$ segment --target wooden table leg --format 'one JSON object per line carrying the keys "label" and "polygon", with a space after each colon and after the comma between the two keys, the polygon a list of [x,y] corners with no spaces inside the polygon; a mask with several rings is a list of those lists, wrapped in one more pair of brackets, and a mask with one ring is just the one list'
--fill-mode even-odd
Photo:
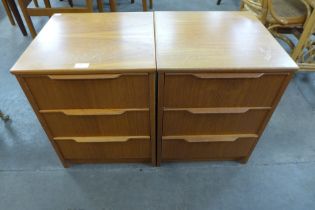
{"label": "wooden table leg", "polygon": [[16,4],[14,0],[8,0],[7,2],[12,12],[19,27],[21,31],[24,36],[27,36],[27,32],[23,22],[21,18],[20,14],[17,8]]}
{"label": "wooden table leg", "polygon": [[147,0],[142,0],[143,11],[147,11]]}
{"label": "wooden table leg", "polygon": [[116,8],[116,0],[109,0],[110,6],[111,13],[112,12],[116,12],[117,11]]}

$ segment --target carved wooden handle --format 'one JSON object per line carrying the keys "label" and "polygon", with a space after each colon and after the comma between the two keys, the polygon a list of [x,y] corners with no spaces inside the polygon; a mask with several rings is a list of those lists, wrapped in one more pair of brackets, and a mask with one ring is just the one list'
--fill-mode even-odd
{"label": "carved wooden handle", "polygon": [[267,110],[272,108],[270,107],[230,107],[232,108],[226,107],[222,107],[224,108],[164,108],[164,111],[186,111],[192,114],[240,114],[245,113],[251,110]]}
{"label": "carved wooden handle", "polygon": [[102,136],[100,137],[55,137],[54,140],[59,141],[71,140],[80,143],[103,143],[108,142],[106,143],[115,142],[126,142],[130,140],[137,139],[150,139],[150,136]]}
{"label": "carved wooden handle", "polygon": [[241,138],[256,138],[259,136],[255,134],[240,134],[238,135],[196,135],[188,136],[190,135],[174,136],[163,136],[162,139],[165,140],[183,140],[190,143],[212,142],[234,142]]}
{"label": "carved wooden handle", "polygon": [[110,115],[121,115],[127,112],[138,111],[149,111],[149,109],[147,108],[143,108],[141,109],[75,109],[57,110],[40,110],[40,113],[62,113],[68,116],[90,116],[105,115],[103,116]]}
{"label": "carved wooden handle", "polygon": [[87,75],[48,75],[49,78],[55,80],[80,80],[84,79],[84,80],[101,79],[114,79],[118,78],[122,76],[121,74],[91,74]]}
{"label": "carved wooden handle", "polygon": [[194,74],[190,74],[197,78],[204,79],[240,79],[259,78],[263,76],[265,74],[263,73],[198,73]]}

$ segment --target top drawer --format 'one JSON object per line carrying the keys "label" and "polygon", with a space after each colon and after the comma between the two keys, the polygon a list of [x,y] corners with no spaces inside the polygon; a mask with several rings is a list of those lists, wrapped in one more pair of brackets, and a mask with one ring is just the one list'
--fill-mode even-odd
{"label": "top drawer", "polygon": [[24,79],[28,86],[40,109],[83,109],[106,108],[148,108],[149,96],[148,74],[144,74],[107,74],[85,75],[56,75],[34,76],[25,76]]}
{"label": "top drawer", "polygon": [[279,73],[275,74],[271,73],[190,73],[166,73],[165,76],[164,106],[170,108],[187,108],[192,107],[196,108],[201,107],[269,107],[273,105],[274,100],[286,79],[290,75],[287,73]]}

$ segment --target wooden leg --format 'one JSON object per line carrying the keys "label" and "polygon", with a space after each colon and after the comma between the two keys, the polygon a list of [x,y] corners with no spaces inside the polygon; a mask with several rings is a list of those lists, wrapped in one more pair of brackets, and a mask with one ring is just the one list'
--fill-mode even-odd
{"label": "wooden leg", "polygon": [[220,5],[221,4],[221,0],[218,0],[217,3],[217,5]]}
{"label": "wooden leg", "polygon": [[8,0],[7,2],[9,7],[12,12],[19,27],[21,31],[24,36],[27,36],[27,32],[22,19],[18,10],[16,4],[14,0]]}
{"label": "wooden leg", "polygon": [[147,11],[147,0],[142,0],[143,11]]}
{"label": "wooden leg", "polygon": [[135,3],[135,1],[133,0],[131,0],[131,4]]}
{"label": "wooden leg", "polygon": [[249,157],[244,157],[238,160],[238,162],[242,164],[246,164],[248,161]]}
{"label": "wooden leg", "polygon": [[103,12],[104,10],[104,5],[103,7],[104,3],[103,5],[103,0],[97,0],[98,10],[99,12]]}
{"label": "wooden leg", "polygon": [[21,8],[24,18],[31,34],[32,38],[35,38],[36,36],[36,32],[34,26],[30,17],[28,14],[27,10],[27,6],[28,6],[24,0],[18,0],[20,8]]}
{"label": "wooden leg", "polygon": [[305,45],[311,35],[313,31],[313,28],[315,24],[315,9],[314,9],[304,26],[304,28],[297,45],[296,46],[293,51],[291,57],[292,55],[293,60],[297,61],[304,48]]}
{"label": "wooden leg", "polygon": [[[50,0],[44,0],[45,7],[47,8],[51,8],[51,5]],[[48,16],[49,18],[52,16]]]}
{"label": "wooden leg", "polygon": [[240,10],[241,12],[244,8],[244,4],[243,0],[241,0],[240,6]]}
{"label": "wooden leg", "polygon": [[109,0],[110,6],[111,13],[112,12],[116,12],[117,11],[116,8],[116,0]]}
{"label": "wooden leg", "polygon": [[38,0],[33,0],[35,7],[39,7]]}
{"label": "wooden leg", "polygon": [[150,0],[150,7],[149,5],[150,9],[153,9],[153,0]]}
{"label": "wooden leg", "polygon": [[15,25],[15,22],[10,9],[8,5],[7,0],[2,0],[2,2],[4,6],[5,10],[11,24],[14,25]]}
{"label": "wooden leg", "polygon": [[68,2],[71,8],[72,6],[73,8],[73,1],[72,0],[68,0]]}
{"label": "wooden leg", "polygon": [[47,8],[51,8],[51,5],[49,0],[44,0],[45,7]]}
{"label": "wooden leg", "polygon": [[86,0],[86,7],[88,8],[89,12],[93,12],[93,0]]}

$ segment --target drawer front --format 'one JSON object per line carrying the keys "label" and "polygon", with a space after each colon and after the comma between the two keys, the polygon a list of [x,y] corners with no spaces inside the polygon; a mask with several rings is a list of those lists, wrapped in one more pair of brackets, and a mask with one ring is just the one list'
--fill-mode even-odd
{"label": "drawer front", "polygon": [[103,75],[56,75],[23,77],[25,80],[28,86],[40,109],[86,109],[109,108],[148,108],[149,101],[148,74],[105,74]]}
{"label": "drawer front", "polygon": [[151,159],[151,147],[150,140],[146,139],[133,139],[126,142],[110,142],[106,143],[102,142],[87,142],[81,143],[71,140],[67,140],[55,141],[62,154],[66,160],[78,161],[95,162],[99,161],[110,162],[131,162],[129,161],[149,162]]}
{"label": "drawer front", "polygon": [[280,89],[288,74],[248,73],[207,73],[185,74],[165,73],[165,85],[164,106],[172,108],[201,107],[259,107],[272,106],[276,96]]}
{"label": "drawer front", "polygon": [[76,110],[68,110],[60,111],[56,111],[50,112],[41,111],[47,124],[51,131],[53,136],[57,137],[82,136],[115,136],[119,135],[126,136],[139,136],[150,135],[150,129],[149,110],[135,111],[127,111],[121,110],[109,112],[104,112],[97,110],[82,110],[81,112]]}
{"label": "drawer front", "polygon": [[243,133],[248,134],[257,134],[263,122],[269,111],[269,108],[258,110],[260,109],[235,109],[225,109],[221,112],[231,112],[229,113],[220,113],[220,109],[183,109],[175,111],[164,111],[163,122],[163,135],[167,136],[178,135],[192,135],[215,134],[239,134]]}
{"label": "drawer front", "polygon": [[203,140],[199,142],[189,142],[182,139],[163,139],[162,144],[162,160],[166,161],[179,160],[218,160],[222,159],[227,160],[235,160],[240,158],[245,157],[249,154],[257,139],[252,137],[246,138],[240,138],[232,142],[219,140],[215,143],[215,139],[212,139],[213,142],[203,142]]}

